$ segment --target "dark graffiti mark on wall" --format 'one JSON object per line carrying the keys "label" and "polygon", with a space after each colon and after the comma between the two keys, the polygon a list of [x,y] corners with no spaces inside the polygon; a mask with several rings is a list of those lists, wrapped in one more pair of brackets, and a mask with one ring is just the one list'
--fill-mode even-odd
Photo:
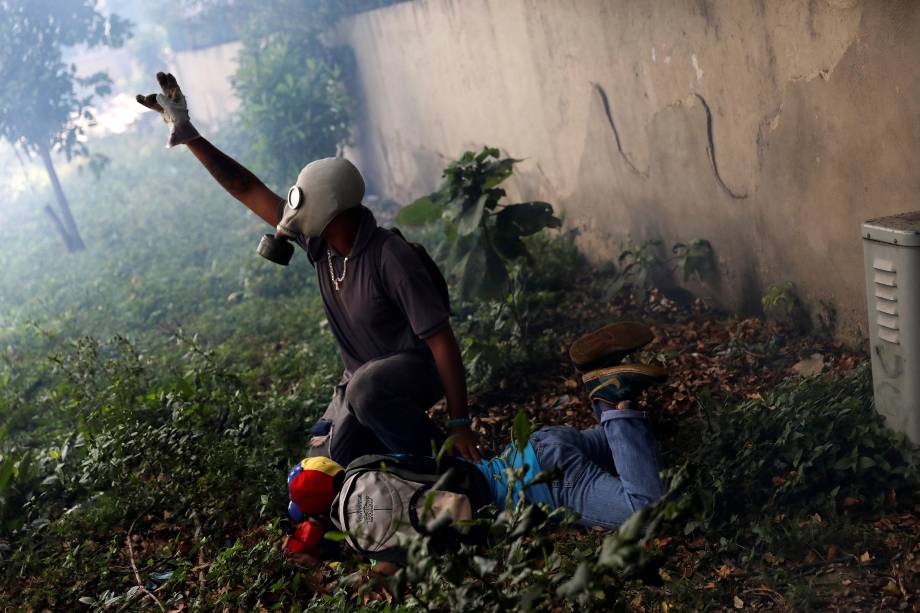
{"label": "dark graffiti mark on wall", "polygon": [[612,115],[611,106],[607,94],[600,84],[596,83],[592,83],[599,95],[609,124],[613,133],[617,148],[621,156],[632,172],[644,177],[648,177],[649,170],[641,171],[636,167],[626,154],[623,149],[618,130]]}
{"label": "dark graffiti mark on wall", "polygon": [[[713,119],[710,107],[701,94],[695,94],[701,103],[706,115],[707,151],[712,170],[719,185],[728,195],[735,199],[744,199],[749,196],[746,192],[742,193],[736,192],[727,185],[722,178],[717,164],[713,134]],[[637,168],[624,151],[618,130],[612,112],[608,95],[601,85],[597,83],[592,83],[601,100],[608,123],[613,133],[617,148],[625,163],[632,172],[644,177],[649,177],[649,170],[642,171]]]}
{"label": "dark graffiti mark on wall", "polygon": [[701,102],[706,114],[708,146],[707,149],[712,169],[717,180],[722,189],[733,198],[738,199],[744,199],[748,197],[748,193],[738,193],[729,188],[723,180],[719,171],[716,159],[714,139],[713,138],[713,117],[709,105],[702,95],[696,93],[695,95]]}

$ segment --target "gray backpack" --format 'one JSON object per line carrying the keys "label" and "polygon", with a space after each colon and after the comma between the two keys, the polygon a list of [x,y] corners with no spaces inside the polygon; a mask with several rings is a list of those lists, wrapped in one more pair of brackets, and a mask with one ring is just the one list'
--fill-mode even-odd
{"label": "gray backpack", "polygon": [[347,535],[345,540],[350,547],[367,557],[395,562],[404,562],[406,541],[419,534],[431,536],[430,545],[434,550],[455,548],[464,543],[475,544],[484,542],[486,529],[473,521],[477,511],[491,503],[490,489],[485,477],[474,465],[457,458],[445,457],[439,463],[427,456],[401,455],[362,455],[346,467],[342,488],[332,504],[331,517],[338,529]]}

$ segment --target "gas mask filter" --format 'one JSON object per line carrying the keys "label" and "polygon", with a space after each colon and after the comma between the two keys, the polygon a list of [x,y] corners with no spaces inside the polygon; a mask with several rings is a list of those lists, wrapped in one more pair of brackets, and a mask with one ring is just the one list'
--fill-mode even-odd
{"label": "gas mask filter", "polygon": [[310,163],[301,170],[295,184],[288,190],[287,202],[276,230],[277,236],[267,234],[262,237],[256,252],[273,262],[286,266],[293,256],[294,248],[289,241],[320,236],[325,228],[337,215],[360,204],[364,194],[365,184],[360,172],[351,162],[343,158],[325,158]]}
{"label": "gas mask filter", "polygon": [[257,253],[263,257],[279,265],[287,266],[293,257],[294,251],[294,246],[290,243],[286,237],[269,234],[264,234],[261,239],[257,248]]}

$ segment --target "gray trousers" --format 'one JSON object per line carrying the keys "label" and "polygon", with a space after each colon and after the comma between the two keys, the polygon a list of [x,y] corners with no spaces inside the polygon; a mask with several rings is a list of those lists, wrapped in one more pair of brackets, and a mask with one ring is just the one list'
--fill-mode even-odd
{"label": "gray trousers", "polygon": [[431,455],[433,449],[439,449],[445,438],[443,433],[427,414],[427,410],[443,396],[443,388],[434,362],[428,353],[406,352],[370,361],[358,368],[348,380],[344,379],[335,387],[332,399],[324,414],[313,430],[316,435],[311,440],[310,456],[326,455],[344,467],[360,455],[383,453],[405,453]]}

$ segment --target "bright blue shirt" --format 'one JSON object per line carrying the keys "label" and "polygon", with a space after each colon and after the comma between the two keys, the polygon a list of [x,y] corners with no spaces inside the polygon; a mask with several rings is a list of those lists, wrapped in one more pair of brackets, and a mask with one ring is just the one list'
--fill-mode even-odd
{"label": "bright blue shirt", "polygon": [[528,442],[523,452],[519,452],[513,445],[509,445],[504,452],[489,460],[482,460],[475,465],[485,476],[490,486],[493,501],[500,510],[504,508],[508,485],[508,476],[505,470],[509,468],[517,470],[526,465],[523,483],[519,481],[515,483],[512,498],[515,503],[519,498],[521,490],[525,484],[525,500],[533,504],[542,503],[552,506],[550,491],[546,483],[529,485],[541,470],[535,451],[532,445]]}

